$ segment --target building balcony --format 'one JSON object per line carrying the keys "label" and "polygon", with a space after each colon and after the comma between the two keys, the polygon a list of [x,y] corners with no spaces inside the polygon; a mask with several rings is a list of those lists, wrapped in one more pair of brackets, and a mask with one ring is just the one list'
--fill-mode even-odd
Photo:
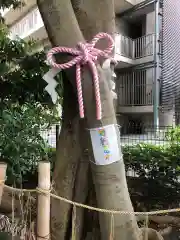
{"label": "building balcony", "polygon": [[5,19],[7,25],[11,26],[12,25],[16,22],[23,18],[27,13],[31,11],[34,6],[35,8],[36,2],[36,0],[23,0],[23,2],[22,6],[21,6],[14,10],[13,8],[5,9],[6,10],[2,11],[2,15]]}
{"label": "building balcony", "polygon": [[[36,0],[24,0],[23,3],[25,4],[15,10],[11,8],[7,9],[6,9],[3,11],[1,11],[4,18],[5,18],[6,22],[8,25],[12,25],[21,18],[25,16],[32,8],[36,6]],[[122,12],[128,9],[129,9],[135,5],[145,0],[115,0],[115,4],[114,5],[115,9],[115,13],[117,14]]]}
{"label": "building balcony", "polygon": [[115,57],[118,62],[117,68],[122,68],[131,66],[145,63],[153,61],[154,55],[154,49],[155,35],[153,34],[146,35],[136,39],[132,39],[128,37],[124,36],[120,34],[116,34],[115,41],[115,53],[116,53]]}
{"label": "building balcony", "polygon": [[152,113],[153,111],[153,68],[150,68],[150,69],[134,71],[123,73],[118,74],[117,81],[117,94],[118,98],[117,103],[117,112],[122,113]]}
{"label": "building balcony", "polygon": [[118,14],[123,12],[129,9],[138,4],[142,3],[142,2],[146,0],[115,0],[114,3],[115,9],[115,13]]}
{"label": "building balcony", "polygon": [[[150,34],[133,40],[130,38],[116,33],[115,40],[115,57],[118,62],[117,68],[121,68],[153,61],[154,36],[154,34]],[[17,36],[24,39],[32,38],[36,40],[43,41],[41,40],[47,39],[47,34],[38,8],[34,8],[33,10],[26,15],[19,21],[10,28],[10,37],[13,39],[17,37]]]}
{"label": "building balcony", "polygon": [[18,22],[10,28],[10,38],[13,39],[17,37],[17,36],[23,39],[34,38],[32,39],[38,40],[42,40],[47,38],[47,34],[39,11],[38,8],[35,8],[23,18]]}

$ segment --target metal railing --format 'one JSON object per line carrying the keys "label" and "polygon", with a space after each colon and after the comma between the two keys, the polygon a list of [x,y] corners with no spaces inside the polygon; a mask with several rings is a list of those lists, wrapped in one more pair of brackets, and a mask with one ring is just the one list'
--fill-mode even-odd
{"label": "metal railing", "polygon": [[142,37],[138,38],[133,41],[134,47],[134,57],[135,59],[140,58],[147,57],[145,56],[150,56],[154,54],[154,34],[150,34],[146,35]]}
{"label": "metal railing", "polygon": [[41,15],[38,9],[39,8],[35,8],[34,10],[30,12],[23,18],[10,28],[10,38],[13,39],[17,37],[24,38],[30,35],[34,32],[38,30],[40,28],[44,26],[43,19],[42,21]]}
{"label": "metal railing", "polygon": [[[154,130],[153,121],[152,122],[152,126],[149,122],[149,124],[142,121],[138,122],[132,121],[132,119],[131,118],[124,122],[120,128],[121,134],[121,145],[124,146],[130,146],[135,145],[141,143],[165,146],[169,144],[170,139],[167,138],[166,135],[167,132],[172,130],[174,126],[159,126],[159,127],[156,131]],[[52,125],[50,129],[45,130],[41,131],[41,135],[45,141],[46,142],[47,142],[50,147],[55,148],[56,148],[56,142],[58,142],[61,127],[60,123],[56,125]],[[179,143],[178,138],[179,140],[178,135],[176,140],[176,136],[173,141]]]}
{"label": "metal railing", "polygon": [[118,101],[118,105],[123,106],[141,106],[152,105],[153,103],[153,70],[151,69],[145,69],[147,70],[142,70],[131,72],[123,73],[119,74],[119,76],[117,80],[117,89]]}
{"label": "metal railing", "polygon": [[116,34],[115,41],[115,46],[116,54],[118,54],[125,57],[133,59],[144,58],[142,57],[150,56],[154,54],[154,34],[149,34],[133,40],[133,39],[130,38],[122,35],[120,34]]}
{"label": "metal railing", "polygon": [[115,41],[115,50],[116,54],[118,54],[125,57],[129,58],[133,58],[134,47],[133,46],[133,40],[131,38],[124,36],[120,34],[116,34]]}

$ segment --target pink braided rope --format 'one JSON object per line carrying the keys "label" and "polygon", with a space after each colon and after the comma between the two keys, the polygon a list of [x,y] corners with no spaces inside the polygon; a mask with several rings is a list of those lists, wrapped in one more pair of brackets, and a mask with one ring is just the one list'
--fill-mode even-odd
{"label": "pink braided rope", "polygon": [[[99,33],[94,37],[90,43],[78,43],[77,48],[57,47],[52,48],[48,53],[47,56],[47,60],[50,65],[55,68],[62,69],[67,69],[75,65],[76,65],[76,79],[77,91],[79,107],[80,118],[84,118],[84,106],[82,93],[81,72],[81,65],[83,65],[88,64],[92,74],[94,85],[95,96],[96,104],[96,116],[99,121],[102,117],[102,112],[100,95],[99,82],[99,78],[97,69],[96,64],[97,60],[101,57],[108,59],[114,47],[114,41],[110,35],[106,33]],[[61,64],[57,64],[54,60],[53,55],[58,53],[68,53],[76,57],[73,58],[73,59],[66,63]],[[95,48],[95,46],[98,42],[98,41],[102,39],[107,39],[108,45],[108,47],[102,51],[102,50]]]}

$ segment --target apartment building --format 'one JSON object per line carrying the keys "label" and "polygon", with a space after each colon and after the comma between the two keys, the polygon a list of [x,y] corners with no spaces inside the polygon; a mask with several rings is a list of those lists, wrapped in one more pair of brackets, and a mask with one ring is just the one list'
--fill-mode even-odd
{"label": "apartment building", "polygon": [[[148,126],[166,126],[175,124],[175,109],[177,109],[177,102],[174,94],[178,95],[178,88],[173,86],[178,86],[178,73],[174,76],[176,69],[173,58],[176,53],[176,46],[173,47],[173,51],[169,50],[170,43],[172,35],[175,43],[177,40],[173,32],[168,30],[172,25],[174,15],[177,15],[178,4],[178,0],[173,0],[173,5],[171,0],[148,0],[144,1],[140,0],[115,0],[116,24],[115,49],[115,57],[118,62],[116,69],[117,77],[116,86],[118,98],[117,103],[117,116],[119,123],[122,127],[122,131],[129,134],[138,133],[144,133],[148,132]],[[4,17],[11,30],[11,38],[18,36],[25,39],[32,38],[40,41],[42,48],[48,48],[49,44],[46,31],[43,24],[40,14],[37,8],[35,0],[25,0],[25,6],[19,9],[15,10],[10,9],[4,12]],[[130,124],[138,126],[138,129],[129,128]],[[169,8],[172,4],[174,7]]]}

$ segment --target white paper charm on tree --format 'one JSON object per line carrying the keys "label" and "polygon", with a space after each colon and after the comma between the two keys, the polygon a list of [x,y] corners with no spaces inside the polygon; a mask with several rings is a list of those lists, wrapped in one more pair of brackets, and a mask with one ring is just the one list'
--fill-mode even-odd
{"label": "white paper charm on tree", "polygon": [[115,93],[115,89],[116,85],[114,81],[112,80],[117,77],[116,76],[115,72],[111,69],[110,63],[111,65],[111,59],[106,59],[103,64],[102,67],[103,70],[105,74],[105,77],[107,81],[108,85],[113,97],[113,99],[117,99],[117,94]]}
{"label": "white paper charm on tree", "polygon": [[53,68],[49,70],[43,77],[43,78],[48,84],[45,88],[45,89],[49,94],[50,95],[52,100],[55,105],[56,101],[57,103],[58,95],[56,91],[56,87],[58,84],[56,80],[53,78],[62,70]]}
{"label": "white paper charm on tree", "polygon": [[92,129],[90,129],[90,132],[93,150],[94,154],[95,162],[96,165],[106,165],[110,164],[114,162],[120,161],[122,158],[119,147],[118,142],[118,137],[117,135],[119,132],[116,125],[112,124],[113,125],[108,125],[103,127]]}

